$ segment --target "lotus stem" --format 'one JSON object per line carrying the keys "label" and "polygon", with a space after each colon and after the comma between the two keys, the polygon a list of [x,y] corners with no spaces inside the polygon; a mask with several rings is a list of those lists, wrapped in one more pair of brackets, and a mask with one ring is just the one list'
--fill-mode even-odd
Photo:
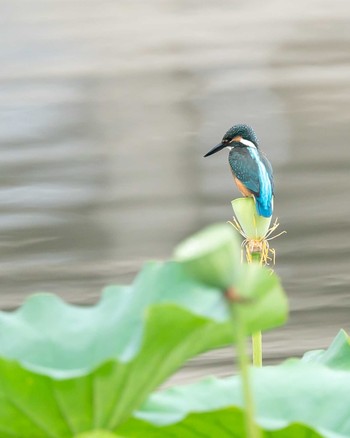
{"label": "lotus stem", "polygon": [[253,365],[257,367],[262,367],[262,335],[261,331],[259,331],[252,334],[252,343],[253,361]]}
{"label": "lotus stem", "polygon": [[[253,366],[258,367],[262,367],[262,333],[263,332],[259,331],[252,334],[252,358]],[[262,264],[264,256],[263,255],[263,250],[260,252],[255,252],[251,253],[251,258],[246,262],[251,263],[256,262]]]}
{"label": "lotus stem", "polygon": [[243,397],[245,408],[245,415],[246,437],[253,438],[261,438],[261,434],[259,429],[254,420],[254,402],[250,384],[249,371],[249,362],[246,349],[246,335],[244,323],[241,318],[238,305],[232,303],[231,305],[236,338],[236,350],[238,358],[241,376]]}

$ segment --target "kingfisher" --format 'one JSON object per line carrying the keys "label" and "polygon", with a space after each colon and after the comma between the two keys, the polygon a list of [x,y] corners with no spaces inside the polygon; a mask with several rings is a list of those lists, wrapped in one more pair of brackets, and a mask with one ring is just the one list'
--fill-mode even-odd
{"label": "kingfisher", "polygon": [[274,189],[273,172],[272,167],[266,156],[260,150],[257,137],[252,127],[244,124],[237,124],[230,128],[226,133],[220,143],[203,156],[207,157],[225,148],[229,148],[229,154],[228,159],[235,182],[240,192],[246,197],[254,197],[256,208],[258,215],[265,217],[271,217],[273,210],[273,201]]}

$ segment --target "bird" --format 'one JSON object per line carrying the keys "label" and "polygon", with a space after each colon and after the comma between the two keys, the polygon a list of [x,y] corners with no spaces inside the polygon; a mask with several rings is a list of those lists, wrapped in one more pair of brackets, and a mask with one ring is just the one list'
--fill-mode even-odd
{"label": "bird", "polygon": [[206,153],[203,157],[207,157],[225,148],[229,148],[229,154],[228,159],[235,182],[240,192],[246,197],[254,197],[256,209],[258,215],[268,218],[272,216],[273,210],[274,184],[272,165],[260,149],[258,139],[252,127],[245,124],[236,124],[229,129],[223,137],[221,142]]}

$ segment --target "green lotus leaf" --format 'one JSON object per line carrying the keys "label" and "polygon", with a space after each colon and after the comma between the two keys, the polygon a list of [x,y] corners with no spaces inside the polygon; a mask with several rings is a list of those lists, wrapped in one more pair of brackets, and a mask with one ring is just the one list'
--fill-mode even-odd
{"label": "green lotus leaf", "polygon": [[350,371],[350,338],[344,330],[340,330],[340,331],[330,346],[327,350],[318,350],[310,351],[305,354],[302,359],[305,362],[317,362],[335,369],[341,369]]}
{"label": "green lotus leaf", "polygon": [[33,437],[71,437],[81,432],[97,429],[111,430],[128,417],[147,395],[189,358],[207,349],[229,343],[232,337],[225,300],[219,291],[195,282],[187,277],[180,266],[174,263],[150,263],[141,272],[130,287],[108,287],[98,305],[90,307],[69,306],[56,296],[45,294],[32,296],[22,307],[13,313],[0,312],[0,436]]}
{"label": "green lotus leaf", "polygon": [[[0,437],[5,438],[70,438],[84,432],[98,430],[115,431],[147,397],[150,392],[156,388],[188,359],[204,351],[231,343],[234,334],[228,305],[221,290],[205,285],[188,276],[180,263],[148,263],[131,286],[111,286],[105,290],[101,299],[95,306],[81,307],[67,304],[57,297],[49,294],[37,294],[28,299],[21,308],[14,312],[0,312]],[[280,319],[281,299],[275,298],[283,293],[278,281],[266,277],[266,272],[261,267],[245,285],[241,278],[238,290],[249,298],[255,289],[259,300],[245,303],[247,307],[262,304],[267,311],[264,315],[256,308],[252,307],[255,313],[247,323],[247,329],[258,324],[254,317],[259,317],[264,327],[273,328]],[[265,305],[270,298],[270,306]]]}
{"label": "green lotus leaf", "polygon": [[120,435],[117,435],[108,431],[100,430],[94,430],[96,431],[87,432],[77,435],[73,438],[124,438]]}
{"label": "green lotus leaf", "polygon": [[[195,438],[202,437],[209,438],[213,437],[228,438],[248,438],[245,429],[244,413],[241,408],[233,407],[220,409],[206,412],[197,412],[188,414],[182,421],[174,424],[160,426],[141,420],[133,420],[129,422],[122,428],[126,434],[124,438],[137,438],[141,437],[154,438],[173,438],[177,437],[186,438]],[[322,438],[322,436],[313,429],[297,423],[294,423],[282,429],[265,431],[260,428],[261,438]],[[334,436],[334,438],[343,438],[338,436]]]}
{"label": "green lotus leaf", "polygon": [[244,322],[247,332],[251,334],[259,331],[263,331],[281,325],[286,322],[288,314],[288,302],[286,297],[282,290],[279,278],[269,270],[267,268],[263,268],[257,264],[243,264],[237,275],[233,291],[237,297],[240,314],[240,319]]}
{"label": "green lotus leaf", "polygon": [[[349,410],[350,402],[350,373],[344,370],[334,369],[315,363],[305,363],[294,359],[278,366],[251,369],[252,383],[255,402],[256,421],[262,431],[262,437],[309,437],[348,438],[350,434]],[[178,436],[182,438],[209,437],[245,437],[240,378],[236,376],[228,379],[207,379],[191,385],[169,389],[152,395],[142,407],[132,418],[120,428],[119,432],[128,437],[144,436],[158,438],[167,438]]]}
{"label": "green lotus leaf", "polygon": [[241,265],[240,259],[241,255],[240,244],[236,235],[232,227],[227,224],[216,224],[206,228],[195,234],[178,245],[174,252],[175,261],[182,263],[187,273],[196,279],[206,284],[225,290],[234,283],[237,273],[240,269]]}

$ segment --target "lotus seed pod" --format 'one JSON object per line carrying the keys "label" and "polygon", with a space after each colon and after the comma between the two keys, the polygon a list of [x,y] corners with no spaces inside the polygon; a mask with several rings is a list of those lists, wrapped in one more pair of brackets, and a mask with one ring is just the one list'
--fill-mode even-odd
{"label": "lotus seed pod", "polygon": [[267,218],[257,214],[255,203],[253,198],[247,197],[245,198],[239,198],[232,201],[232,206],[236,217],[247,239],[260,240],[264,238],[269,230],[271,222],[272,217]]}

